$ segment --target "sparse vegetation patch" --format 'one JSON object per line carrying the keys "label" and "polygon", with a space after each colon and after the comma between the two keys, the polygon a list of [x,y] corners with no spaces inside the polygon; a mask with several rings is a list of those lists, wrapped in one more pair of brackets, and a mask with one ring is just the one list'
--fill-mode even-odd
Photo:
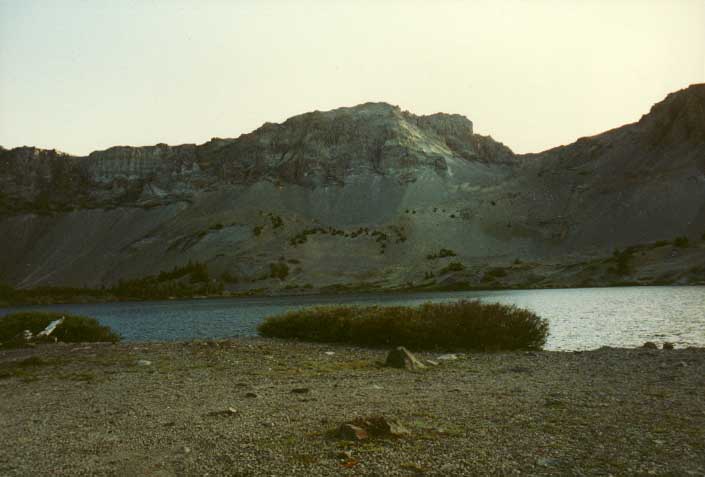
{"label": "sparse vegetation patch", "polygon": [[452,262],[440,270],[439,274],[443,274],[452,272],[461,271],[465,269],[465,266],[460,262]]}
{"label": "sparse vegetation patch", "polygon": [[680,236],[675,238],[673,242],[674,246],[681,248],[685,248],[689,246],[689,239],[685,236]]}
{"label": "sparse vegetation patch", "polygon": [[449,249],[442,248],[436,253],[429,254],[425,257],[429,260],[448,257],[452,257],[457,255],[454,251]]}

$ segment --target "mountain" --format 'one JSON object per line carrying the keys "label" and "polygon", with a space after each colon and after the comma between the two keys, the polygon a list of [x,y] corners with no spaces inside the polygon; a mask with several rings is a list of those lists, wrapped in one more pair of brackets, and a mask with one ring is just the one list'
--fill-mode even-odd
{"label": "mountain", "polygon": [[705,226],[705,85],[697,84],[669,95],[637,122],[537,154],[518,155],[490,137],[474,134],[472,121],[453,113],[418,116],[382,102],[298,115],[280,124],[269,123],[235,139],[214,138],[203,145],[115,147],[83,157],[29,147],[0,151],[0,280],[20,288],[54,285],[82,287],[112,286],[122,280],[133,280],[193,264],[204,264],[210,277],[221,279],[227,290],[267,292],[372,288],[424,287],[429,288],[570,286],[624,283],[705,283]]}

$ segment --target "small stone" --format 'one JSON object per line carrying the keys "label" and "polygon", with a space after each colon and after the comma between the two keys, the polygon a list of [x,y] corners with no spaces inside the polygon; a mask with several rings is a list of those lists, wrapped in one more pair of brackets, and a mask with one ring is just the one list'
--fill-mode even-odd
{"label": "small stone", "polygon": [[391,437],[401,437],[409,435],[410,431],[405,427],[396,419],[389,419],[382,416],[370,416],[372,417],[357,418],[347,424],[364,429],[369,436],[386,438]]}
{"label": "small stone", "polygon": [[216,416],[233,416],[238,414],[238,411],[234,408],[230,407],[224,410],[214,411],[210,412],[206,415],[215,417]]}
{"label": "small stone", "polygon": [[181,449],[183,454],[189,454],[191,453],[191,449],[189,447],[185,446]]}
{"label": "small stone", "polygon": [[346,460],[352,459],[352,451],[350,450],[341,450],[343,451],[339,451],[336,455],[339,459]]}
{"label": "small stone", "polygon": [[329,355],[327,356],[331,356],[335,355],[335,352],[331,351],[327,351],[323,354]]}
{"label": "small stone", "polygon": [[669,342],[664,342],[662,346],[662,349],[665,350],[673,350],[674,348],[674,347],[673,343]]}
{"label": "small stone", "polygon": [[456,354],[443,354],[445,355],[438,356],[437,359],[439,360],[446,361],[457,360],[458,358]]}
{"label": "small stone", "polygon": [[654,350],[658,349],[658,347],[655,342],[647,341],[649,342],[645,342],[642,346],[642,348],[646,349],[650,349]]}
{"label": "small stone", "polygon": [[412,463],[411,462],[407,463],[403,463],[399,466],[403,469],[411,471],[416,474],[419,475],[424,474],[426,469],[422,466],[416,463]]}
{"label": "small stone", "polygon": [[390,430],[388,431],[391,436],[397,437],[401,437],[409,435],[410,431],[405,427],[397,420],[387,420],[388,425]]}
{"label": "small stone", "polygon": [[553,458],[540,458],[537,460],[537,464],[541,466],[546,467],[555,466],[559,464],[561,462],[557,459]]}
{"label": "small stone", "polygon": [[144,360],[142,359],[137,361],[137,365],[140,366],[151,366],[152,364],[152,362],[148,360]]}
{"label": "small stone", "polygon": [[298,394],[305,394],[310,392],[310,389],[308,388],[295,388],[291,390],[291,393]]}
{"label": "small stone", "polygon": [[683,367],[683,368],[688,366],[688,364],[686,362],[682,361],[678,363],[677,364],[678,367]]}
{"label": "small stone", "polygon": [[389,352],[385,362],[385,366],[390,367],[412,370],[425,368],[426,366],[422,363],[411,353],[405,347],[397,347]]}
{"label": "small stone", "polygon": [[245,397],[250,398],[256,398],[259,396],[254,392],[247,392],[245,395]]}
{"label": "small stone", "polygon": [[447,464],[443,464],[440,468],[441,473],[448,475],[448,474],[459,471],[460,467],[459,465],[450,463],[445,463]]}

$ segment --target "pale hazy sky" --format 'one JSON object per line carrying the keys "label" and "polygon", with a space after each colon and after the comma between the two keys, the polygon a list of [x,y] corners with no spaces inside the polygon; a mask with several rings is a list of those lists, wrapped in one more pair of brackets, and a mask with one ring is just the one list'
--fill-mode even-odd
{"label": "pale hazy sky", "polygon": [[615,1],[415,1],[411,0],[229,1],[202,0],[78,1],[0,0],[0,146],[32,145],[81,154],[115,145],[201,143],[215,136],[232,138],[256,128],[266,121],[279,122],[295,114],[382,100],[422,115],[440,111],[463,114],[474,121],[476,133],[490,134],[517,152],[535,152],[634,121],[668,93],[705,80],[705,0]]}

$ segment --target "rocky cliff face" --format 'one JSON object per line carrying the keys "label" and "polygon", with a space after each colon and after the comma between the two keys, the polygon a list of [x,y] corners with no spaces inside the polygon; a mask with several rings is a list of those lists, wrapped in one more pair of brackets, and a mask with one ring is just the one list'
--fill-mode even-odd
{"label": "rocky cliff face", "polygon": [[281,124],[268,123],[255,131],[235,139],[214,139],[202,145],[131,147],[121,146],[91,153],[88,157],[73,157],[60,152],[26,147],[0,151],[0,163],[3,167],[0,182],[2,189],[0,215],[37,211],[45,212],[103,207],[164,205],[179,200],[191,200],[195,194],[227,185],[251,185],[260,181],[314,188],[329,185],[342,185],[353,177],[369,175],[391,178],[401,183],[414,181],[421,172],[429,170],[441,175],[447,173],[448,161],[459,160],[510,163],[514,156],[507,147],[488,138],[473,134],[472,122],[460,115],[435,114],[430,116],[416,116],[385,103],[368,103],[352,108],[342,108],[327,112],[313,112],[294,117]]}
{"label": "rocky cliff face", "polygon": [[[207,263],[212,274],[238,277],[235,289],[371,284],[381,287],[462,283],[482,286],[490,269],[515,263],[534,263],[532,270],[522,269],[524,284],[541,286],[546,275],[567,276],[562,266],[611,255],[613,249],[686,235],[695,244],[705,231],[705,85],[695,85],[666,97],[638,122],[538,154],[518,156],[501,143],[474,133],[472,122],[463,116],[447,114],[417,116],[382,102],[296,116],[280,124],[269,124],[235,139],[214,139],[202,145],[117,147],[80,157],[28,147],[0,151],[0,280],[21,286],[53,285],[95,286],[159,272],[192,260]],[[291,272],[285,279],[267,277],[272,263],[288,262]],[[455,257],[429,258],[441,248],[453,250]],[[663,278],[657,266],[650,276]],[[673,265],[675,282],[681,265]],[[700,244],[687,253],[700,254]],[[445,270],[455,260],[455,270]]]}

